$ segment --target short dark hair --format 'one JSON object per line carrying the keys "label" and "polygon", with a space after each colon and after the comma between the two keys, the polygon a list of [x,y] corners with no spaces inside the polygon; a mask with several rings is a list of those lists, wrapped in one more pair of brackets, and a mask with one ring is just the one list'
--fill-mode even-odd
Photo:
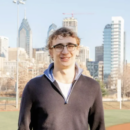
{"label": "short dark hair", "polygon": [[65,27],[62,27],[58,29],[53,32],[48,38],[47,44],[46,48],[49,49],[51,48],[52,42],[55,38],[56,39],[59,35],[63,37],[68,37],[68,36],[72,37],[76,39],[78,45],[80,45],[80,39],[75,32],[70,29]]}

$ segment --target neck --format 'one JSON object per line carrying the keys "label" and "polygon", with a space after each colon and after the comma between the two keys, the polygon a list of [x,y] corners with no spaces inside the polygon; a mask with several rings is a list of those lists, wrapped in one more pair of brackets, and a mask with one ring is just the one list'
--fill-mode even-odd
{"label": "neck", "polygon": [[75,63],[74,65],[70,67],[65,69],[61,69],[55,66],[54,67],[53,74],[55,79],[60,82],[63,83],[68,84],[73,82],[75,75]]}

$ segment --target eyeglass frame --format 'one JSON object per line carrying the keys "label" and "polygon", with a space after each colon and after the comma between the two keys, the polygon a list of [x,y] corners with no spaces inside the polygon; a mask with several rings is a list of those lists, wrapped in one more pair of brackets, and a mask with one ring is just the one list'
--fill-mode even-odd
{"label": "eyeglass frame", "polygon": [[[70,53],[72,51],[69,51],[67,47],[69,47],[67,46],[71,44],[74,45],[75,48],[79,46],[77,45],[79,44],[69,43],[65,45],[61,43],[58,43],[58,44],[51,46],[50,49],[52,49],[56,47],[58,45],[62,45],[63,47],[64,48],[60,51],[56,51],[58,52],[62,52],[64,49],[65,46]],[[72,50],[73,51],[76,49]]]}

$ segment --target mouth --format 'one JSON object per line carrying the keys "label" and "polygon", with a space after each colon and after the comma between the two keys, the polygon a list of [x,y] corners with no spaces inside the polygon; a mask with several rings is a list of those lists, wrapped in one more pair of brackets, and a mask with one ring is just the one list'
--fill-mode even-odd
{"label": "mouth", "polygon": [[70,57],[60,57],[61,61],[65,62],[69,61]]}

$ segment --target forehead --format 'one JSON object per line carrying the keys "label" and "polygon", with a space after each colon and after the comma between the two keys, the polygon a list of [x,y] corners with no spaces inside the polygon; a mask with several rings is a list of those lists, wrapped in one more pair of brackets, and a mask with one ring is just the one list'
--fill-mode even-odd
{"label": "forehead", "polygon": [[58,36],[56,39],[53,39],[52,44],[55,45],[59,43],[66,44],[71,42],[72,43],[77,44],[76,40],[77,39],[69,36],[67,37]]}

